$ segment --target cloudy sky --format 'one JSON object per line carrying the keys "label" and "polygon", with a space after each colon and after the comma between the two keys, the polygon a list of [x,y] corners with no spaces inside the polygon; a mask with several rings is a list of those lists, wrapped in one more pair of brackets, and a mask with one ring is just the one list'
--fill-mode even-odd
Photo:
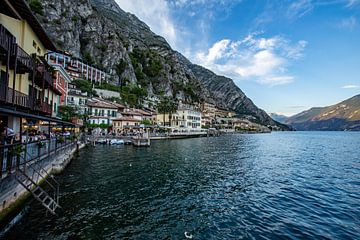
{"label": "cloudy sky", "polygon": [[267,111],[290,115],[312,107],[330,105],[360,93],[360,0],[218,0],[116,0],[121,8],[136,15],[143,21],[149,25],[154,32],[165,37],[172,47],[182,53],[193,62],[208,68],[217,73],[232,78],[239,87],[260,107]]}

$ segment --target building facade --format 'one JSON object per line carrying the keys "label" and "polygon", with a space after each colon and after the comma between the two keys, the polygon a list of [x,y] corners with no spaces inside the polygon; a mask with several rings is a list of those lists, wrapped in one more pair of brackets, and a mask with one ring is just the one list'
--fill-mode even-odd
{"label": "building facade", "polygon": [[2,121],[16,132],[20,131],[21,127],[21,122],[19,116],[21,116],[21,112],[48,117],[56,116],[59,102],[59,95],[61,94],[54,86],[53,74],[51,68],[44,59],[44,54],[49,50],[56,50],[56,48],[49,38],[46,33],[23,0],[15,0],[11,1],[1,1],[0,4],[0,102],[2,109],[12,109],[13,115],[1,114]]}
{"label": "building facade", "polygon": [[65,70],[61,65],[52,65],[52,68],[53,66],[55,72],[54,87],[61,93],[60,100],[60,105],[67,105],[67,102],[69,83],[71,83],[71,79],[70,77]]}
{"label": "building facade", "polygon": [[108,102],[100,100],[101,99],[90,99],[92,100],[88,100],[87,104],[88,110],[87,112],[89,116],[89,120],[88,120],[90,124],[105,124],[112,125],[112,121],[120,116],[118,113],[118,108],[114,105]]}
{"label": "building facade", "polygon": [[106,82],[107,74],[103,71],[86,63],[80,59],[74,57],[69,54],[65,53],[55,52],[49,52],[46,56],[46,60],[51,64],[61,65],[68,73],[72,79],[83,79],[91,81],[97,83]]}

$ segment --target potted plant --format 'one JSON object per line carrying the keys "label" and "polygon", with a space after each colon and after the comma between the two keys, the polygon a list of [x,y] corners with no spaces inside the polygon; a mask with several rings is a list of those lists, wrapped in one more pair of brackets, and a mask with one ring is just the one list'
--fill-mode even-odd
{"label": "potted plant", "polygon": [[57,143],[64,143],[65,141],[64,137],[61,137],[57,139]]}
{"label": "potted plant", "polygon": [[7,161],[7,168],[9,172],[11,172],[12,158],[16,156],[16,167],[18,168],[20,164],[20,159],[21,153],[25,150],[21,144],[19,144],[14,146],[10,149],[9,149]]}
{"label": "potted plant", "polygon": [[37,142],[37,145],[40,149],[44,147],[45,147],[46,143],[40,140]]}

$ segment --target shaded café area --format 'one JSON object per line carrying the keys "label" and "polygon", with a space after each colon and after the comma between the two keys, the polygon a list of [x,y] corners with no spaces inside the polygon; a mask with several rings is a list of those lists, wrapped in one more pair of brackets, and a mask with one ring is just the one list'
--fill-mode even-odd
{"label": "shaded caf\u00e9 area", "polygon": [[65,122],[59,119],[13,111],[9,109],[0,109],[0,165],[1,169],[0,176],[0,180],[4,178],[18,169],[34,162],[41,161],[49,156],[74,145],[78,136],[79,128],[75,125],[69,122]]}

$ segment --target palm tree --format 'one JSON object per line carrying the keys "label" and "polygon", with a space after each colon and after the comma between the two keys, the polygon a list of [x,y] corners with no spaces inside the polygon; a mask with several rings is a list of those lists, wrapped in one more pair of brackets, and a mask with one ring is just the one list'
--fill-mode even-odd
{"label": "palm tree", "polygon": [[168,97],[163,97],[159,103],[158,102],[157,108],[159,113],[163,114],[163,126],[165,126],[165,115],[168,114],[169,114],[169,123],[171,127],[171,120],[172,114],[176,112],[177,108],[177,103],[173,100]]}

